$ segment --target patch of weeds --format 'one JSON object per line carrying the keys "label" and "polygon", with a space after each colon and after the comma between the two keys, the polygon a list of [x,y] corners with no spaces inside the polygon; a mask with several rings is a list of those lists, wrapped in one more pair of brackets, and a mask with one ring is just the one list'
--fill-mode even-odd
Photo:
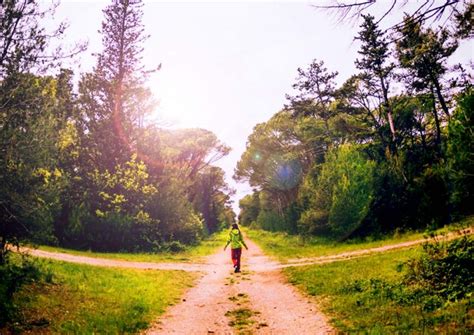
{"label": "patch of weeds", "polygon": [[243,272],[237,274],[237,278],[239,278],[241,280],[246,280],[246,281],[250,280],[249,275],[250,277],[251,273],[250,271],[243,270],[245,271],[241,271]]}
{"label": "patch of weeds", "polygon": [[257,325],[257,329],[264,328],[264,327],[268,327],[268,324],[265,322],[261,322]]}
{"label": "patch of weeds", "polygon": [[248,295],[244,293],[238,293],[238,294],[234,296],[230,296],[228,299],[233,302],[237,303],[239,306],[241,303],[248,302]]}
{"label": "patch of weeds", "polygon": [[231,319],[228,324],[232,327],[236,328],[238,330],[244,330],[252,326],[257,322],[251,318],[256,314],[256,313],[248,308],[244,307],[240,308],[238,308],[231,311],[226,312],[225,316],[229,317]]}
{"label": "patch of weeds", "polygon": [[[251,310],[248,306],[249,298],[246,293],[238,293],[237,295],[229,297],[229,301],[230,300],[235,303],[239,307],[228,312],[224,315],[230,318],[229,325],[239,331],[239,334],[253,334],[252,330],[254,325],[258,322],[252,317],[261,313],[260,312]],[[263,327],[263,323],[260,323],[257,327],[257,329]]]}
{"label": "patch of weeds", "polygon": [[239,284],[241,282],[239,281],[234,279],[228,278],[227,282],[224,284],[227,286],[231,286],[235,284]]}

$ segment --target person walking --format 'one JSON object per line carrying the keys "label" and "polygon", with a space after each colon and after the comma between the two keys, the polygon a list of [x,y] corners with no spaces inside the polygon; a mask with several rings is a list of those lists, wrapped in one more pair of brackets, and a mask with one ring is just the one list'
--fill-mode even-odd
{"label": "person walking", "polygon": [[242,234],[238,226],[238,224],[234,223],[231,228],[227,242],[224,248],[224,252],[229,244],[231,244],[231,256],[234,268],[234,272],[236,273],[240,272],[241,263],[242,245],[248,250],[248,248],[243,239]]}

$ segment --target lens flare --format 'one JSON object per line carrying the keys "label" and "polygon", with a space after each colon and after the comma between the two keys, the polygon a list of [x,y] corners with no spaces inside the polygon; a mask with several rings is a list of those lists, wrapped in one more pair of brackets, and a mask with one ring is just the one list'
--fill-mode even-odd
{"label": "lens flare", "polygon": [[262,160],[262,155],[258,152],[256,152],[252,157],[253,162],[256,164],[260,164],[260,163]]}
{"label": "lens flare", "polygon": [[266,172],[269,178],[269,182],[272,187],[279,190],[288,190],[292,189],[298,185],[301,179],[302,175],[302,168],[300,162],[296,159],[286,159],[279,157],[274,156],[268,159],[266,163]]}

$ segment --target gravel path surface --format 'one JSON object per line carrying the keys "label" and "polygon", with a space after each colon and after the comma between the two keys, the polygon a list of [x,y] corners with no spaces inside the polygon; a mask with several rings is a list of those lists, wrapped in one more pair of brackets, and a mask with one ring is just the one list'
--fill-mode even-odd
{"label": "gravel path surface", "polygon": [[[242,273],[233,274],[229,251],[221,251],[209,258],[208,264],[213,270],[204,275],[194,287],[187,292],[181,303],[171,307],[146,334],[293,334],[297,335],[310,334],[330,334],[335,333],[325,317],[319,310],[315,302],[304,296],[286,282],[280,271],[274,268],[274,263],[264,255],[260,248],[251,241],[247,240],[249,251],[243,250],[242,266]],[[240,328],[229,326],[233,318],[226,316],[239,309],[248,311],[249,315],[245,317]]]}

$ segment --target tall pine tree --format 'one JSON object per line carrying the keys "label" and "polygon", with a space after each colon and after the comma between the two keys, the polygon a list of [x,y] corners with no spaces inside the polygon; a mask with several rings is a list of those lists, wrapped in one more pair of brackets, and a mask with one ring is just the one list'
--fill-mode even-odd
{"label": "tall pine tree", "polygon": [[104,20],[101,28],[103,47],[103,51],[97,55],[97,64],[93,72],[84,76],[80,84],[80,99],[85,121],[83,132],[89,160],[103,168],[111,170],[118,164],[128,160],[131,154],[138,150],[138,140],[144,117],[154,106],[150,91],[144,85],[150,71],[146,71],[142,63],[143,43],[149,37],[144,32],[142,21],[143,13],[143,4],[141,0],[114,0],[104,11]]}
{"label": "tall pine tree", "polygon": [[391,103],[389,98],[390,80],[394,66],[393,64],[388,64],[389,50],[389,44],[384,35],[385,35],[378,27],[373,16],[366,15],[360,31],[357,37],[362,43],[359,53],[361,56],[355,63],[357,68],[363,71],[361,76],[367,87],[371,87],[372,95],[377,99],[379,112],[386,120],[389,126],[393,144],[396,139],[396,131],[393,119],[393,113]]}

